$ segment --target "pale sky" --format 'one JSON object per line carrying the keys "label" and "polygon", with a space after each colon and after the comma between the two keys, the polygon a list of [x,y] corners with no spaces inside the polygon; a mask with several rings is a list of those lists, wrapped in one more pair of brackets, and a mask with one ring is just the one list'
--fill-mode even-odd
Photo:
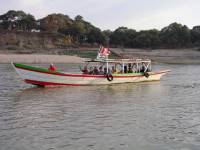
{"label": "pale sky", "polygon": [[77,15],[83,16],[85,20],[102,29],[102,30],[109,29],[114,30],[119,27],[122,26],[138,30],[154,29],[152,28],[160,29],[170,24],[171,23],[176,22],[187,25],[190,29],[191,28],[196,25],[200,25],[200,0],[0,0],[0,15],[5,13],[9,10],[22,10],[33,15],[38,19],[44,17],[49,14],[54,13],[60,13],[65,14],[72,18],[73,18]]}

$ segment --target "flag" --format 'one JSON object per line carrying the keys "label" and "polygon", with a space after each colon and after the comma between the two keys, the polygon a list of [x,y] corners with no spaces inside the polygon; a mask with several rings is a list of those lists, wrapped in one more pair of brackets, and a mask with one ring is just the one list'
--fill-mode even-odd
{"label": "flag", "polygon": [[97,58],[97,59],[102,58],[107,58],[111,52],[110,52],[109,48],[106,48],[102,46],[101,45],[98,53]]}

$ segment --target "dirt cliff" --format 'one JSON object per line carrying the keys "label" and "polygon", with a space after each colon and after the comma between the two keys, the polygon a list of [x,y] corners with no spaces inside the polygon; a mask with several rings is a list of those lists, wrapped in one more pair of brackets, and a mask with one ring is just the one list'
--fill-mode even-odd
{"label": "dirt cliff", "polygon": [[69,39],[65,36],[61,34],[55,33],[39,32],[41,33],[31,32],[0,32],[0,47],[3,47],[7,49],[45,49],[60,48],[64,48],[68,46],[70,46],[71,43]]}

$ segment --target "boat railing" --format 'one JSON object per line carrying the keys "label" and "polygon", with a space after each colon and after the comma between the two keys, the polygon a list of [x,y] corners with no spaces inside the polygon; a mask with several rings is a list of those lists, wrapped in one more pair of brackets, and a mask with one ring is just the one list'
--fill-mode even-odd
{"label": "boat railing", "polygon": [[108,63],[106,62],[111,63],[151,63],[151,60],[149,59],[85,59],[84,62],[101,62]]}

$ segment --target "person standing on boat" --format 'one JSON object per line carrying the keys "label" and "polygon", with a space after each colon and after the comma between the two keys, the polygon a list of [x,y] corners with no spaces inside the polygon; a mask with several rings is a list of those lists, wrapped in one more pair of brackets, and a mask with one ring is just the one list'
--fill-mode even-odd
{"label": "person standing on boat", "polygon": [[145,64],[143,62],[142,65],[140,72],[145,72]]}
{"label": "person standing on boat", "polygon": [[49,68],[47,69],[51,71],[56,71],[58,69],[52,64],[54,63],[51,63]]}

